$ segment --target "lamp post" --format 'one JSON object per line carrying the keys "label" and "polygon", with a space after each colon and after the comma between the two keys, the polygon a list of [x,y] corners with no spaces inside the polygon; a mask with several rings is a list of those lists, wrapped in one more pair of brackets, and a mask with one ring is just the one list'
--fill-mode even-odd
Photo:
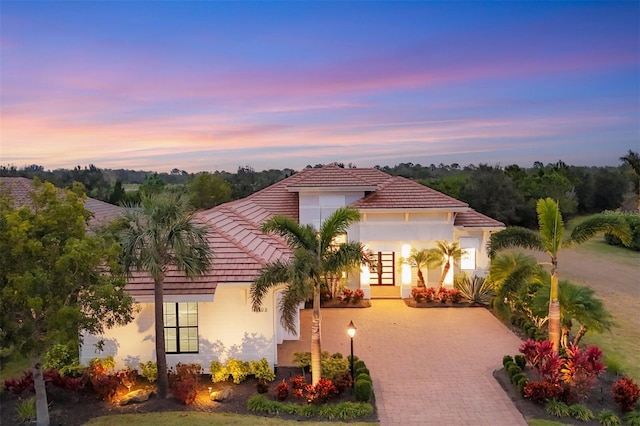
{"label": "lamp post", "polygon": [[350,356],[351,354],[350,363],[350,369],[352,381],[352,386],[353,388],[355,382],[354,361],[354,355],[353,336],[354,338],[356,332],[356,328],[352,320],[350,322],[347,329],[348,334],[350,338]]}

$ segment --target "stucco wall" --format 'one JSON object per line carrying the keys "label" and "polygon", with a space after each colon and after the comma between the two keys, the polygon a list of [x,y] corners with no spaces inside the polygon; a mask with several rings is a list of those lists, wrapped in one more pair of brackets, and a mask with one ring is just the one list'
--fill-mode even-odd
{"label": "stucco wall", "polygon": [[[219,284],[213,302],[198,302],[198,320],[199,354],[167,354],[167,360],[169,367],[179,362],[200,363],[207,373],[212,360],[224,361],[230,357],[239,358],[246,361],[257,360],[263,357],[267,358],[272,365],[277,363],[277,353],[275,339],[276,312],[272,293],[268,294],[264,301],[264,312],[252,312],[248,284]],[[153,303],[140,303],[141,310],[132,323],[109,330],[102,336],[98,337],[90,335],[84,336],[84,343],[80,352],[80,361],[85,364],[92,358],[113,355],[119,369],[125,366],[138,367],[139,362],[155,361],[155,333]],[[101,338],[105,343],[103,352],[97,353],[94,344]],[[188,301],[189,297],[184,295],[181,301]]]}

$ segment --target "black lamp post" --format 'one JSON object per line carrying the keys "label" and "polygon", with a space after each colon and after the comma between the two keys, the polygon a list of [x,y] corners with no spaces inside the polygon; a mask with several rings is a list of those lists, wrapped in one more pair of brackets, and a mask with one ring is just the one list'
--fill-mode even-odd
{"label": "black lamp post", "polygon": [[354,338],[356,332],[356,328],[352,320],[350,322],[347,329],[348,334],[350,338],[350,356],[351,354],[350,363],[350,369],[352,380],[352,386],[353,388],[355,382],[354,361],[354,355],[353,336]]}

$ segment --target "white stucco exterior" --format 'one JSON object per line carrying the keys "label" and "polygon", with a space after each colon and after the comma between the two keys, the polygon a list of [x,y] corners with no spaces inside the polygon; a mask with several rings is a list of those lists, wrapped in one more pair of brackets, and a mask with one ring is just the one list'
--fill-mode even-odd
{"label": "white stucco exterior", "polygon": [[[219,284],[213,300],[202,301],[203,296],[176,296],[166,297],[164,301],[173,302],[198,301],[198,353],[167,354],[168,365],[172,366],[179,362],[186,363],[199,363],[207,373],[211,362],[217,360],[223,362],[232,357],[248,361],[266,358],[271,365],[277,365],[277,353],[276,338],[281,341],[298,337],[285,332],[280,325],[273,292],[268,294],[263,303],[263,312],[252,312],[249,296],[250,284]],[[137,369],[140,362],[155,361],[155,327],[153,302],[146,301],[139,303],[140,311],[133,322],[125,326],[108,330],[101,336],[85,335],[80,354],[80,361],[85,364],[95,357],[114,356],[118,369],[127,366]],[[104,340],[103,352],[96,351],[95,343]]]}

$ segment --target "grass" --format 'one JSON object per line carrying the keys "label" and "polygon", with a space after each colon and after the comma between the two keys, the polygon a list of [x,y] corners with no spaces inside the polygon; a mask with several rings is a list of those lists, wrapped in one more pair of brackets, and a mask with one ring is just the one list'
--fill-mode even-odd
{"label": "grass", "polygon": [[554,421],[539,419],[532,419],[527,422],[529,426],[567,426],[567,424]]}
{"label": "grass", "polygon": [[[159,413],[127,414],[106,416],[95,418],[84,424],[87,426],[118,426],[124,424],[134,424],[137,426],[156,426],[160,424],[164,426],[182,426],[187,423],[190,426],[231,425],[250,426],[295,425],[301,423],[298,421],[247,415],[224,413],[184,412],[163,412]],[[305,426],[324,426],[330,424],[345,424],[338,422],[304,422]],[[376,425],[379,423],[364,423],[348,423],[353,426]]]}

